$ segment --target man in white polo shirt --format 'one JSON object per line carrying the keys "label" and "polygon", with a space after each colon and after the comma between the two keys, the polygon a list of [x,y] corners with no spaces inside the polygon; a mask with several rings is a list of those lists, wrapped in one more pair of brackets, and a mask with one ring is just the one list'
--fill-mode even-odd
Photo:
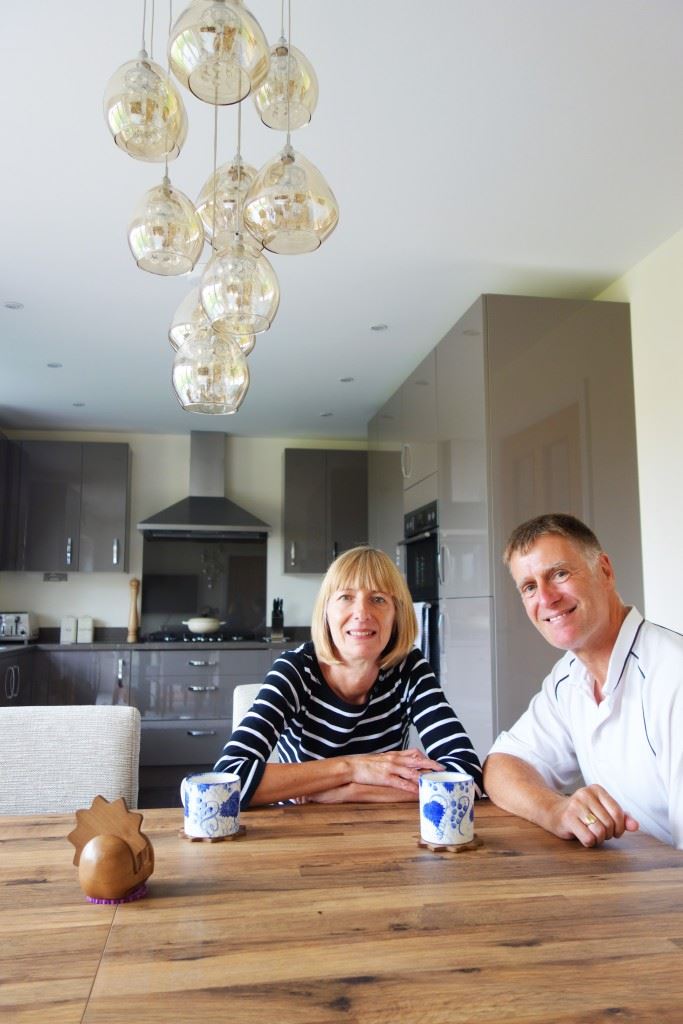
{"label": "man in white polo shirt", "polygon": [[625,606],[617,592],[612,564],[590,529],[571,515],[550,514],[526,522],[514,531],[503,555],[531,621],[550,644],[565,651],[520,719],[496,740],[484,765],[484,787],[493,802],[567,840],[575,837],[588,848],[638,828],[683,850],[683,636],[644,620],[636,609]]}

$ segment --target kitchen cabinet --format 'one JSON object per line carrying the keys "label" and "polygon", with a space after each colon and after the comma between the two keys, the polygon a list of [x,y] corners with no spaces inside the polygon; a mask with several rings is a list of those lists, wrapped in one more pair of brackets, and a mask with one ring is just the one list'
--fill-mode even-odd
{"label": "kitchen cabinet", "polygon": [[126,444],[25,441],[21,444],[19,535],[17,567],[25,571],[46,571],[125,572],[127,564],[128,490],[130,448]]}
{"label": "kitchen cabinet", "polygon": [[18,528],[20,459],[21,453],[20,446],[0,433],[0,571],[16,569]]}
{"label": "kitchen cabinet", "polygon": [[0,707],[27,705],[32,704],[32,668],[31,651],[22,648],[17,650],[7,649],[0,651]]}
{"label": "kitchen cabinet", "polygon": [[363,451],[326,449],[285,449],[285,490],[284,505],[285,573],[323,573],[338,554],[357,545],[367,543],[368,531],[367,486],[367,453]]}
{"label": "kitchen cabinet", "polygon": [[189,650],[134,650],[131,674],[131,703],[140,709],[142,720],[140,767],[140,783],[145,806],[164,806],[178,803],[179,786],[183,777],[194,771],[211,770],[232,730],[232,703],[234,687],[245,682],[261,684],[278,652],[272,649],[240,649],[220,650],[194,647]]}
{"label": "kitchen cabinet", "polygon": [[400,561],[395,547],[403,535],[403,515],[436,500],[437,445],[436,356],[433,349],[368,423],[368,518],[372,543]]}
{"label": "kitchen cabinet", "polygon": [[[409,376],[400,389],[401,468],[404,490],[410,489],[437,472],[437,449],[436,444],[437,422],[436,399],[436,365],[435,350],[428,355]],[[425,503],[420,495],[417,505],[408,497],[405,511],[410,511]]]}
{"label": "kitchen cabinet", "polygon": [[521,521],[546,512],[568,512],[586,521],[594,530],[615,564],[619,589],[627,602],[642,606],[642,578],[634,408],[628,305],[617,303],[488,295],[481,297],[436,347],[438,482],[440,565],[441,678],[483,757],[492,739],[516,720],[559,655],[531,626],[501,556],[510,533]]}
{"label": "kitchen cabinet", "polygon": [[131,653],[128,649],[94,650],[70,650],[39,650],[34,652],[34,669],[33,704],[56,705],[89,704],[124,705],[129,704]]}

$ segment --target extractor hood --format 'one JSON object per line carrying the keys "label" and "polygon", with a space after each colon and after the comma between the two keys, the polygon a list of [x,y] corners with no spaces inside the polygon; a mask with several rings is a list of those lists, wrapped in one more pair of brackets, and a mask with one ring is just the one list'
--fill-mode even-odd
{"label": "extractor hood", "polygon": [[148,538],[195,538],[199,539],[262,538],[272,529],[269,525],[225,497],[225,433],[192,431],[190,437],[190,467],[189,496],[138,523],[138,529]]}

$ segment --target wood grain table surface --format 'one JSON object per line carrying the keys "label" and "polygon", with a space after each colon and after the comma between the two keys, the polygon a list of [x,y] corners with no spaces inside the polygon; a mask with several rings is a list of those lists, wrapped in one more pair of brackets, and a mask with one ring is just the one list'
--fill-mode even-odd
{"label": "wood grain table surface", "polygon": [[469,1022],[683,1022],[683,854],[639,833],[591,850],[557,839],[485,802],[477,806],[476,829],[482,847],[454,855],[433,853],[417,846],[418,818],[416,805],[309,805],[253,810],[242,815],[247,834],[235,841],[215,844],[191,843],[180,837],[181,810],[146,810],[143,825],[155,848],[156,865],[147,899],[117,907],[87,904],[80,889],[67,834],[75,824],[73,815],[0,818],[0,1018],[3,1022],[173,1024],[228,1021],[232,1024],[330,1024],[341,1021],[368,1024],[465,1024]]}

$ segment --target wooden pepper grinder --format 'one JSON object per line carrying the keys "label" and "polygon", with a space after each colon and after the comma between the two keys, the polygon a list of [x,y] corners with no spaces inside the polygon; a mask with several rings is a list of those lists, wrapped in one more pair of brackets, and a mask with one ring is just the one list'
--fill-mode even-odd
{"label": "wooden pepper grinder", "polygon": [[130,590],[130,608],[128,626],[127,643],[136,643],[138,639],[138,631],[139,625],[138,618],[137,599],[140,585],[140,581],[136,578],[132,578],[129,582]]}

